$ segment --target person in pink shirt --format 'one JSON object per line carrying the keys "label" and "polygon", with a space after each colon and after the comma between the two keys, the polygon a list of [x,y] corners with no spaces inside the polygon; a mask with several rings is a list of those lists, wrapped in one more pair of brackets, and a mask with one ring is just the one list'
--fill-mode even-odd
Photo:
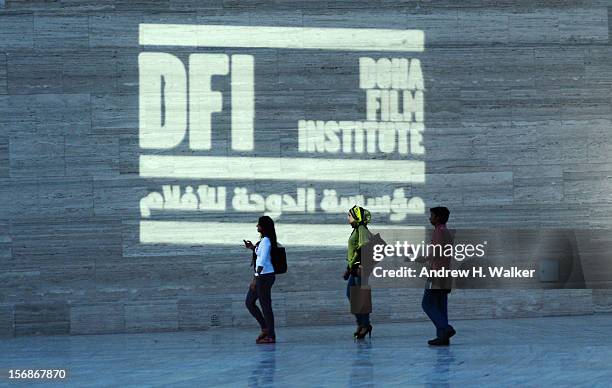
{"label": "person in pink shirt", "polygon": [[[427,342],[432,346],[448,346],[450,343],[449,339],[457,333],[452,326],[448,324],[448,311],[447,306],[448,294],[450,293],[452,284],[452,278],[448,277],[428,277],[422,301],[422,307],[424,311],[434,324],[436,328],[436,338]],[[431,243],[444,247],[448,244],[452,244],[453,240],[451,232],[446,228],[446,224],[449,218],[450,212],[446,207],[435,207],[430,209],[430,222],[434,227]],[[417,261],[425,262],[430,270],[450,269],[451,257],[444,255],[445,249],[438,250],[434,249],[434,254],[423,258]]]}

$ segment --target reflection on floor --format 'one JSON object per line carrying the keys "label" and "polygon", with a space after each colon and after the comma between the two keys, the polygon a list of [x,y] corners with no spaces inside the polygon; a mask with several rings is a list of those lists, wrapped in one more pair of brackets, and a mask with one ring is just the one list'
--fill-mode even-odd
{"label": "reflection on floor", "polygon": [[361,342],[352,341],[353,327],[339,326],[279,328],[277,345],[255,345],[254,340],[258,332],[255,326],[250,329],[222,329],[196,332],[7,338],[0,340],[0,368],[3,375],[0,385],[14,385],[6,377],[8,368],[69,368],[68,380],[57,384],[80,386],[276,386],[280,387],[297,386],[466,386],[486,385],[505,386],[608,386],[612,380],[612,315],[493,320],[467,320],[454,322],[457,334],[449,348],[429,348],[425,342],[435,334],[432,325],[424,322],[375,325],[372,338]]}

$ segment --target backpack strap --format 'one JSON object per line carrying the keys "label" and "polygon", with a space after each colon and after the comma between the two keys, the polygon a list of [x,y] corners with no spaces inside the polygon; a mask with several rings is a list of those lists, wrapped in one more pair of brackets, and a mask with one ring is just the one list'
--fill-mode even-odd
{"label": "backpack strap", "polygon": [[[255,249],[253,249],[252,253],[252,257],[251,266],[252,266],[255,271],[256,269],[255,267],[257,256],[255,252]],[[258,241],[255,245],[255,247],[256,249],[260,242],[260,241]]]}

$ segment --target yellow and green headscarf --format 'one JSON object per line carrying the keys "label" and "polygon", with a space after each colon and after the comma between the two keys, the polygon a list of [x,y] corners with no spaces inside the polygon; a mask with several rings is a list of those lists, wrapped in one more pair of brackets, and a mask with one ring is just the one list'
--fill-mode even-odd
{"label": "yellow and green headscarf", "polygon": [[371,213],[366,209],[362,207],[355,205],[349,211],[349,212],[355,221],[359,224],[367,225],[371,220]]}

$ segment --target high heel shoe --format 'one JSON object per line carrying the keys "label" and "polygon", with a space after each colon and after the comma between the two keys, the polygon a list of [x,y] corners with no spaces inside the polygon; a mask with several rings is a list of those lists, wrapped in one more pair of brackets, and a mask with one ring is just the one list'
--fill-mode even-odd
{"label": "high heel shoe", "polygon": [[372,330],[373,328],[371,324],[366,327],[362,327],[358,333],[356,337],[358,339],[363,339],[367,335],[368,335],[370,339],[371,337]]}
{"label": "high heel shoe", "polygon": [[275,341],[275,337],[267,336],[266,336],[261,339],[256,340],[256,344],[273,344],[277,341]]}
{"label": "high heel shoe", "polygon": [[259,341],[268,336],[268,330],[266,329],[262,329],[260,334],[259,335],[256,339],[256,341]]}

